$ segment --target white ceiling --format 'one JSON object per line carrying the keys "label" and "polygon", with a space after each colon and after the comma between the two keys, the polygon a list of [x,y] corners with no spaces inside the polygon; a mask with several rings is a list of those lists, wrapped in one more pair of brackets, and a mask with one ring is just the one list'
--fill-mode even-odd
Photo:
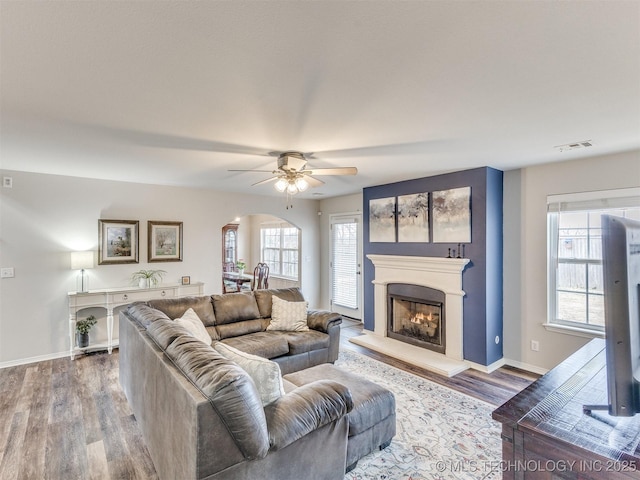
{"label": "white ceiling", "polygon": [[[0,162],[5,169],[275,195],[271,184],[249,187],[270,174],[228,172],[227,169],[274,169],[276,159],[267,153],[292,149],[315,153],[308,163],[313,167],[357,166],[357,177],[321,177],[327,183],[304,194],[311,199],[357,192],[363,187],[485,165],[505,170],[524,166],[640,148],[640,1],[551,2],[547,1],[415,1],[125,2],[89,1],[14,2],[0,1]],[[560,153],[553,146],[592,139],[594,147]]]}

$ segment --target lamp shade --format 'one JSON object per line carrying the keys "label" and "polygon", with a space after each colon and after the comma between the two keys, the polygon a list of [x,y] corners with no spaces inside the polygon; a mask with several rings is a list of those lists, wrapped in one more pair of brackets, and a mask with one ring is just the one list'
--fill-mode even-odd
{"label": "lamp shade", "polygon": [[94,267],[94,256],[93,251],[84,251],[82,252],[71,252],[71,269],[76,270],[86,269],[90,269]]}

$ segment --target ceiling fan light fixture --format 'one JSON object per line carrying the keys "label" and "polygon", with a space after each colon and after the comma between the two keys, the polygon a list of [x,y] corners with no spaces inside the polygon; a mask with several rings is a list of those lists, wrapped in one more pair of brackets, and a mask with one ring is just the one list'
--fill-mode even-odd
{"label": "ceiling fan light fixture", "polygon": [[[273,177],[256,182],[251,186],[256,186],[273,182],[274,188],[280,193],[285,193],[288,198],[299,193],[324,184],[322,180],[316,179],[314,175],[353,175],[357,174],[357,167],[344,167],[322,168],[317,169],[307,168],[307,161],[304,154],[298,151],[286,151],[279,154],[277,164],[277,169],[272,171]],[[250,170],[230,170],[228,171],[253,172],[265,172],[265,170],[248,169]],[[272,151],[269,155],[274,155],[277,153]]]}
{"label": "ceiling fan light fixture", "polygon": [[288,183],[286,179],[282,177],[281,177],[275,182],[274,187],[277,191],[282,193],[283,192],[287,189],[288,185]]}
{"label": "ceiling fan light fixture", "polygon": [[287,193],[291,195],[294,195],[298,193],[298,188],[296,185],[295,181],[290,181],[290,182],[287,187]]}
{"label": "ceiling fan light fixture", "polygon": [[304,177],[300,177],[295,180],[295,185],[300,192],[303,192],[307,190],[309,186],[309,184],[305,178]]}

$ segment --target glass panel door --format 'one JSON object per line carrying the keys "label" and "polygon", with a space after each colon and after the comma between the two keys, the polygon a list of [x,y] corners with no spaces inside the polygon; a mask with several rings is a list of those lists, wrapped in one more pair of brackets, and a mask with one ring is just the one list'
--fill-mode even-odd
{"label": "glass panel door", "polygon": [[330,220],[331,226],[331,303],[333,311],[352,318],[360,320],[362,316],[361,312],[362,284],[361,268],[362,264],[361,253],[361,214],[353,214],[351,215],[332,215]]}

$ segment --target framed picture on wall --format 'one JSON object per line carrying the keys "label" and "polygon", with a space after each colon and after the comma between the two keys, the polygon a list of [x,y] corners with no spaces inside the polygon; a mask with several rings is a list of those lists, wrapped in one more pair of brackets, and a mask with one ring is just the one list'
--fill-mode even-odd
{"label": "framed picture on wall", "polygon": [[398,242],[429,242],[429,217],[428,192],[398,196],[397,210],[398,224]]}
{"label": "framed picture on wall", "polygon": [[395,225],[396,215],[396,197],[387,197],[389,198],[371,199],[369,202],[369,242],[396,242],[396,229]]}
{"label": "framed picture on wall", "polygon": [[432,192],[433,236],[433,241],[441,243],[471,243],[471,186]]}
{"label": "framed picture on wall", "polygon": [[182,234],[183,222],[148,221],[148,262],[163,262],[182,261],[183,250],[182,243]]}
{"label": "framed picture on wall", "polygon": [[138,263],[139,241],[139,222],[130,220],[107,220],[99,219],[99,246],[98,253],[100,265],[115,264]]}

